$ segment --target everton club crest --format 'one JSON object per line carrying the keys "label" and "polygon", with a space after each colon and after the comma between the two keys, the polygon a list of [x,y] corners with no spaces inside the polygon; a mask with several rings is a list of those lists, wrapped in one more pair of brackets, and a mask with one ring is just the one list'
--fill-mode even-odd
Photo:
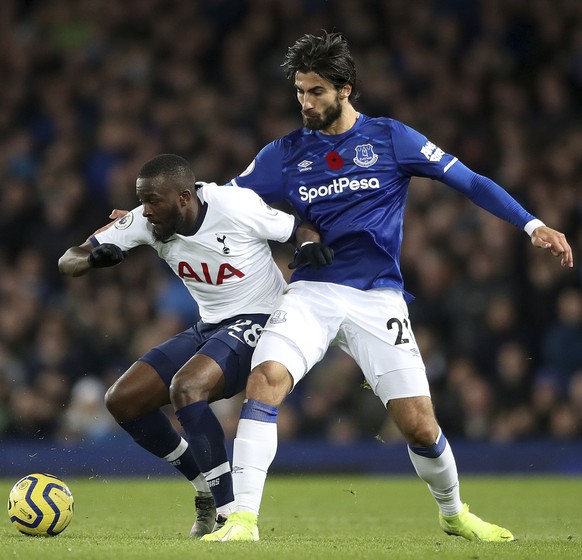
{"label": "everton club crest", "polygon": [[373,146],[369,144],[358,145],[355,149],[356,155],[353,160],[356,165],[366,168],[372,166],[378,159],[378,155],[374,153]]}
{"label": "everton club crest", "polygon": [[286,311],[279,310],[275,310],[272,314],[269,320],[269,322],[273,324],[277,324],[286,322]]}

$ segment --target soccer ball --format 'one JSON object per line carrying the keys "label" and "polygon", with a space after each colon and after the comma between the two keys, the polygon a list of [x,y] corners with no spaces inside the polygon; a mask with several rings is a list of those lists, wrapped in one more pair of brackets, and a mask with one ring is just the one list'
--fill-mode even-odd
{"label": "soccer ball", "polygon": [[52,475],[39,473],[25,476],[16,483],[10,492],[8,502],[8,514],[13,525],[22,533],[35,536],[53,536],[62,532],[69,524],[72,518],[74,509],[74,502],[72,494],[64,482]]}

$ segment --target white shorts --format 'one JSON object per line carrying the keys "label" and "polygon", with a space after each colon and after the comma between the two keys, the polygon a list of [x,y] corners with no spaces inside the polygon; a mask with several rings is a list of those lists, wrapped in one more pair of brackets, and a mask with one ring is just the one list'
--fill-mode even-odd
{"label": "white shorts", "polygon": [[363,291],[337,284],[301,281],[293,283],[284,291],[264,329],[252,358],[252,368],[266,361],[276,361],[286,366],[292,376],[294,385],[318,362],[322,359],[330,345],[337,345],[355,360],[375,394],[386,404],[390,399],[421,396],[431,396],[425,368],[410,325],[407,306],[400,291],[388,288]]}

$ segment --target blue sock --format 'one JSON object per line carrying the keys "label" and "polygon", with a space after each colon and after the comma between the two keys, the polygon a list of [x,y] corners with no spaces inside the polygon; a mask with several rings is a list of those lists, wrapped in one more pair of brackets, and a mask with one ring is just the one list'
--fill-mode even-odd
{"label": "blue sock", "polygon": [[423,457],[432,458],[438,458],[442,454],[446,447],[447,441],[443,433],[441,432],[437,441],[433,445],[424,447],[425,446],[414,446],[408,445],[409,449],[414,453]]}
{"label": "blue sock", "polygon": [[242,406],[240,418],[243,419],[255,420],[268,423],[277,423],[278,407],[266,404],[260,401],[251,399],[245,399]]}
{"label": "blue sock", "polygon": [[196,478],[201,472],[189,447],[181,444],[183,440],[179,433],[175,430],[166,414],[159,409],[133,420],[119,422],[120,427],[124,429],[134,440],[141,447],[158,457],[165,459],[171,464],[190,481]]}
{"label": "blue sock", "polygon": [[206,401],[200,401],[186,406],[176,411],[176,416],[184,428],[190,448],[200,469],[204,475],[210,487],[217,507],[227,504],[234,501],[231,470],[226,449],[224,432],[220,423]]}

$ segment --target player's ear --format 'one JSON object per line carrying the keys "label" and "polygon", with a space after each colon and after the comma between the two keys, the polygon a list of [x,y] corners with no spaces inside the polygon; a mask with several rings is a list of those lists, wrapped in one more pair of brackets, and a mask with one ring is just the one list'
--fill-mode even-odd
{"label": "player's ear", "polygon": [[189,202],[191,198],[192,194],[190,189],[185,189],[185,190],[181,192],[179,197],[180,203],[183,206]]}
{"label": "player's ear", "polygon": [[340,90],[340,99],[348,99],[352,91],[352,85],[350,84],[345,84]]}

